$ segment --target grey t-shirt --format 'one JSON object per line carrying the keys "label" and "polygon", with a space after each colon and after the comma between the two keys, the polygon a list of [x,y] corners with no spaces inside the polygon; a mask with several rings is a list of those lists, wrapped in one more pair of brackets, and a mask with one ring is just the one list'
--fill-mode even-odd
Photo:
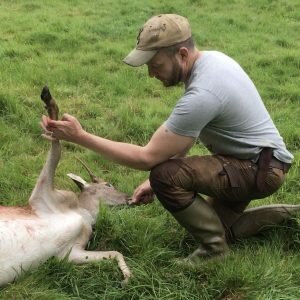
{"label": "grey t-shirt", "polygon": [[168,129],[177,134],[187,136],[198,137],[202,142],[212,153],[226,155],[230,155],[242,159],[256,159],[263,147],[269,147],[273,148],[273,155],[278,159],[287,163],[291,163],[293,159],[293,155],[287,150],[282,138],[279,133],[263,103],[259,94],[256,88],[251,80],[238,63],[224,54],[216,51],[204,51],[199,59],[194,63],[189,80],[186,84],[185,93],[178,101],[172,113],[165,123]]}

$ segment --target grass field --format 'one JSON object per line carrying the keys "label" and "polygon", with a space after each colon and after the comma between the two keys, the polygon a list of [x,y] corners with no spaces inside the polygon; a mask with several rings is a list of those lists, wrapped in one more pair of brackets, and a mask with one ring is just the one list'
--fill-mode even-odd
{"label": "grass field", "polygon": [[[138,29],[151,15],[162,13],[176,13],[189,17],[198,49],[215,49],[226,53],[238,61],[252,78],[289,149],[295,156],[294,164],[283,187],[273,197],[253,202],[253,206],[270,203],[299,203],[300,179],[300,75],[300,2],[296,0],[219,0],[159,1],[67,0],[63,1],[1,0],[0,8],[0,205],[25,205],[46,158],[49,145],[41,136],[39,121],[44,109],[39,97],[42,86],[48,84],[62,111],[77,116],[86,130],[117,141],[145,144],[155,130],[167,117],[183,90],[183,86],[170,89],[164,88],[159,81],[148,78],[146,68],[130,68],[121,62],[134,45]],[[300,227],[284,225],[257,237],[237,242],[231,246],[230,255],[221,263],[209,263],[192,270],[180,268],[174,264],[174,258],[185,256],[197,246],[156,201],[151,205],[129,209],[102,209],[89,249],[117,250],[123,253],[134,275],[129,285],[123,289],[120,284],[122,276],[115,262],[102,262],[79,267],[52,259],[38,269],[27,273],[16,283],[0,289],[0,299],[192,299],[234,300],[249,299],[300,300]],[[71,172],[88,177],[75,158],[80,157],[100,176],[129,194],[149,175],[145,172],[137,171],[113,164],[88,150],[63,142],[63,155],[56,176],[56,187],[78,191],[65,174]],[[205,149],[197,144],[190,153],[206,153]]]}

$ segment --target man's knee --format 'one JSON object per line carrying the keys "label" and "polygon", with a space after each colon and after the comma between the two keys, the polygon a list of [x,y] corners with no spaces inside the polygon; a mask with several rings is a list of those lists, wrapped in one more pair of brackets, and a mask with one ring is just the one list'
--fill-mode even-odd
{"label": "man's knee", "polygon": [[179,159],[172,159],[156,166],[151,170],[149,179],[152,188],[155,194],[158,199],[167,210],[172,211],[176,211],[184,208],[191,204],[193,198],[195,194],[189,187],[190,186],[189,181],[192,181],[188,173],[182,166],[182,161]]}
{"label": "man's knee", "polygon": [[154,193],[157,189],[159,190],[166,187],[170,185],[172,180],[172,177],[175,176],[179,169],[179,167],[177,163],[172,160],[168,160],[168,161],[162,163],[156,166],[151,170],[149,179],[150,181],[151,186],[154,191]]}

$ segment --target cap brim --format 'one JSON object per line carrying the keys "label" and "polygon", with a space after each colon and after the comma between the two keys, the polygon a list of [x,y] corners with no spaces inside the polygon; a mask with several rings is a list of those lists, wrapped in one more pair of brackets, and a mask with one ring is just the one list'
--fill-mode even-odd
{"label": "cap brim", "polygon": [[128,56],[123,59],[123,62],[131,66],[136,67],[140,66],[146,63],[156,54],[158,50],[142,51],[144,50],[133,49],[128,55]]}

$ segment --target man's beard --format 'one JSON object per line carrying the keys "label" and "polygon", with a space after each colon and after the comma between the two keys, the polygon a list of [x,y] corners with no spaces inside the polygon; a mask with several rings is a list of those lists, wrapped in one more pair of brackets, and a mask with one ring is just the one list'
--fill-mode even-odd
{"label": "man's beard", "polygon": [[169,87],[177,85],[181,80],[182,76],[182,69],[177,61],[174,58],[173,63],[174,61],[172,69],[171,76],[170,78],[163,81],[163,83],[165,87]]}

